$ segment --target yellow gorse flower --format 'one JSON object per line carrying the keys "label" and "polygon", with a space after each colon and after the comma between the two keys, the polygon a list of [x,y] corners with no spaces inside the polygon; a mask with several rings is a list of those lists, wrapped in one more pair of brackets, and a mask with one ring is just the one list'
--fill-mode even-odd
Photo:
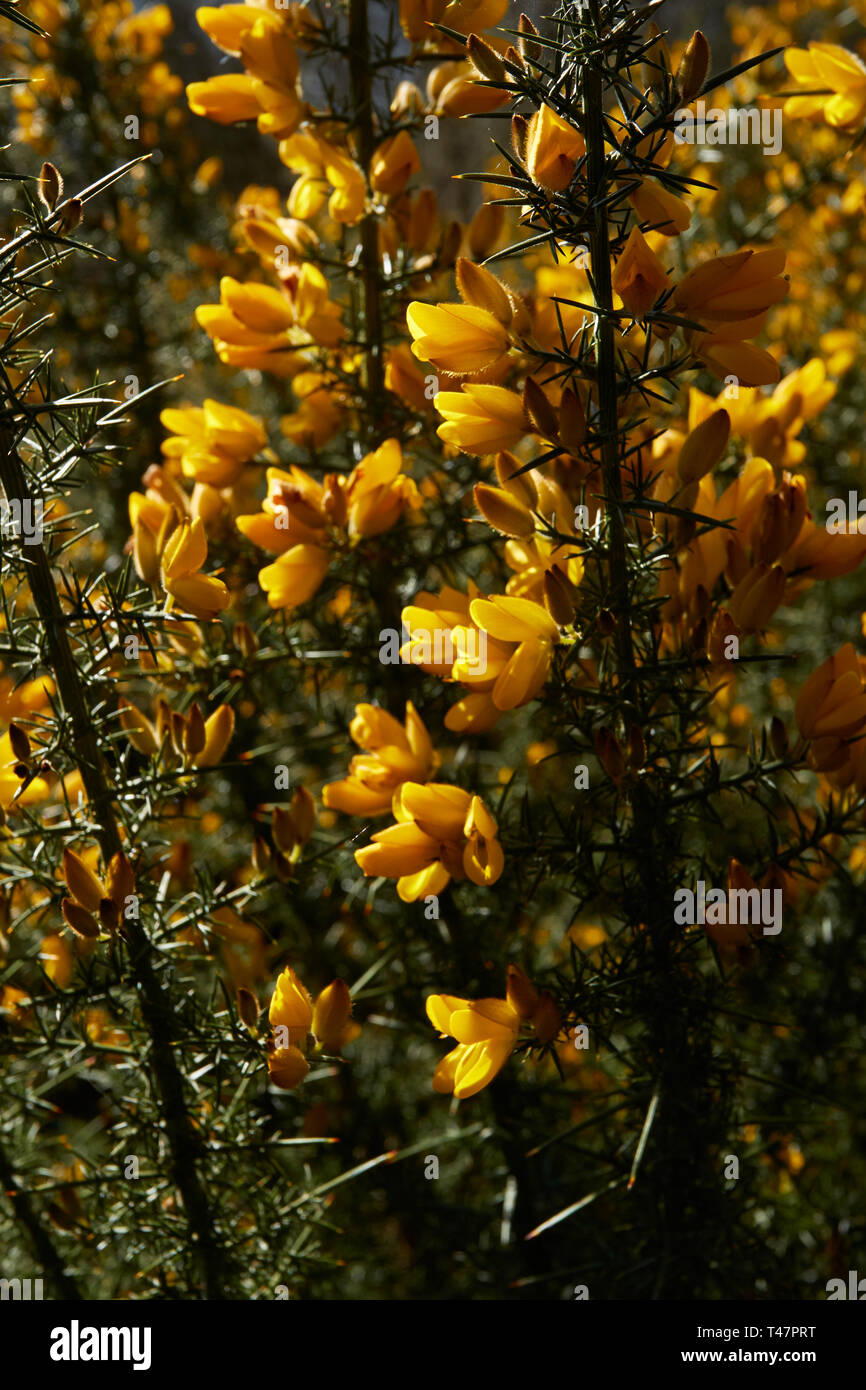
{"label": "yellow gorse flower", "polygon": [[476,383],[464,385],[460,392],[439,391],[434,398],[434,405],[445,421],[436,432],[443,441],[471,454],[485,455],[503,450],[513,450],[530,430],[522,397],[515,392],[500,386]]}
{"label": "yellow gorse flower", "polygon": [[364,751],[351,759],[348,778],[328,784],[323,788],[322,797],[325,806],[352,815],[383,815],[391,809],[394,793],[406,781],[425,783],[434,775],[441,761],[434,749],[429,735],[413,704],[407,701],[404,726],[384,709],[370,704],[359,704],[349,727],[351,738]]}
{"label": "yellow gorse flower", "polygon": [[[784,115],[794,117],[824,118],[830,126],[849,131],[858,131],[866,118],[866,65],[857,55],[838,45],[811,41],[807,49],[787,48],[784,55],[785,64],[798,85],[808,90],[806,95],[789,97],[784,104]],[[828,90],[832,93],[828,100]]]}
{"label": "yellow gorse flower", "polygon": [[487,380],[503,375],[508,369],[510,352],[530,326],[529,314],[522,302],[492,273],[465,258],[459,258],[456,265],[457,284],[463,303],[433,305],[415,301],[408,306],[406,320],[413,339],[412,350],[415,356],[452,375],[462,376],[483,374]]}
{"label": "yellow gorse flower", "polygon": [[161,563],[161,574],[163,586],[168,596],[168,609],[177,605],[198,618],[213,617],[229,605],[230,595],[224,583],[219,579],[199,573],[207,559],[207,541],[202,520],[198,518],[191,523],[184,521],[171,533],[162,552]]}
{"label": "yellow gorse flower", "polygon": [[276,13],[253,6],[231,4],[218,7],[201,7],[195,12],[199,24],[217,46],[241,60],[246,70],[243,74],[223,74],[187,86],[187,97],[192,111],[224,125],[256,118],[260,132],[279,138],[290,135],[298,126],[304,109],[297,90],[298,61],[291,33]]}
{"label": "yellow gorse flower", "polygon": [[279,376],[291,376],[308,366],[311,348],[336,346],[346,334],[340,319],[341,308],[330,299],[328,281],[316,266],[306,262],[300,269],[291,265],[282,278],[280,288],[254,283],[242,283],[228,276],[220,281],[220,304],[201,305],[196,311],[196,320],[213,341],[220,360],[239,367],[263,369]]}
{"label": "yellow gorse flower", "polygon": [[201,407],[188,406],[163,410],[159,418],[172,435],[162,445],[162,452],[168,459],[179,460],[183,476],[218,488],[230,487],[239,477],[245,465],[267,446],[267,438],[261,421],[239,408],[225,405],[212,399],[206,399]]}
{"label": "yellow gorse flower", "polygon": [[423,503],[415,483],[403,473],[403,455],[398,441],[391,439],[363,458],[349,474],[328,474],[321,484],[296,465],[288,471],[274,468],[267,471],[268,493],[258,514],[238,516],[237,527],[251,542],[279,557],[259,572],[259,579],[273,608],[294,608],[314,596],[329,569],[331,550],[353,544],[393,527],[407,510],[417,510]]}
{"label": "yellow gorse flower", "polygon": [[410,637],[401,649],[401,658],[438,676],[465,684],[471,692],[450,709],[445,720],[446,728],[462,732],[484,732],[494,726],[502,712],[527,703],[537,696],[547,680],[555,646],[561,639],[559,627],[545,607],[529,599],[505,594],[483,598],[476,589],[467,596],[446,587],[439,596],[422,591],[402,612],[402,622]]}
{"label": "yellow gorse flower", "polygon": [[347,152],[311,131],[303,130],[280,142],[279,151],[281,161],[299,176],[290,193],[287,206],[291,216],[305,222],[314,217],[327,202],[328,215],[337,223],[352,225],[359,221],[365,210],[366,192],[363,172]]}
{"label": "yellow gorse flower", "polygon": [[574,175],[577,163],[585,154],[585,142],[579,131],[547,105],[543,105],[530,119],[525,137],[525,157],[527,173],[534,183],[550,191],[561,191],[567,188]]}
{"label": "yellow gorse flower", "polygon": [[268,1069],[271,1082],[281,1089],[294,1089],[308,1073],[310,1065],[305,1055],[312,1037],[316,1051],[336,1054],[360,1033],[360,1026],[351,1019],[351,996],[345,982],[339,979],[335,980],[321,992],[314,1003],[308,990],[294,970],[287,966],[278,977],[269,1008],[269,1021],[275,1033],[268,1050]]}
{"label": "yellow gorse flower", "polygon": [[682,317],[705,325],[706,331],[686,330],[685,334],[694,354],[710,370],[720,377],[734,375],[743,386],[763,386],[779,380],[779,368],[771,354],[745,341],[762,330],[770,307],[784,299],[788,291],[788,281],[783,273],[787,253],[777,247],[761,250],[748,249],[703,261],[687,273],[674,289],[668,308]]}
{"label": "yellow gorse flower", "polygon": [[404,782],[393,795],[392,808],[396,823],[373,835],[373,844],[355,852],[355,859],[365,876],[396,878],[398,895],[405,903],[441,893],[453,878],[458,881],[468,878],[478,886],[490,886],[498,880],[504,867],[504,856],[498,840],[496,822],[481,799],[460,788],[442,784]]}
{"label": "yellow gorse flower", "polygon": [[430,1020],[443,1036],[451,1036],[458,1045],[439,1062],[433,1078],[433,1090],[445,1094],[453,1093],[456,1099],[466,1099],[478,1093],[493,1080],[508,1060],[518,1042],[523,1024],[531,1024],[539,1042],[550,1043],[558,1032],[561,1021],[559,1011],[551,997],[545,993],[540,995],[521,968],[512,964],[508,969],[506,999],[489,998],[475,1001],[449,995],[430,995],[426,1001],[426,1010]]}
{"label": "yellow gorse flower", "polygon": [[851,643],[846,643],[815,670],[802,687],[795,706],[797,724],[803,736],[810,739],[849,738],[866,724],[866,697],[859,660]]}

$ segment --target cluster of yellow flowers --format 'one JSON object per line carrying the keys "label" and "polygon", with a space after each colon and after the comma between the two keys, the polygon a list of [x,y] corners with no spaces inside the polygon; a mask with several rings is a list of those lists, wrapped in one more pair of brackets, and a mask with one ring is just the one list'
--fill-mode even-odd
{"label": "cluster of yellow flowers", "polygon": [[268,1069],[271,1081],[281,1089],[291,1090],[305,1078],[310,1066],[304,1053],[312,1036],[316,1053],[338,1054],[344,1045],[358,1035],[360,1028],[351,1018],[351,996],[344,981],[337,979],[320,992],[314,1003],[306,987],[294,971],[287,965],[278,978],[269,1007],[269,1020],[275,1033],[275,1041],[268,1053]]}
{"label": "cluster of yellow flowers", "polygon": [[251,542],[279,557],[259,572],[259,579],[271,607],[291,609],[309,600],[317,592],[328,570],[332,551],[386,531],[396,524],[406,509],[417,510],[423,503],[415,483],[402,472],[403,460],[399,441],[390,439],[360,461],[349,475],[329,473],[321,484],[296,465],[287,472],[273,467],[267,471],[268,493],[258,514],[237,516],[237,527]]}
{"label": "cluster of yellow flowers", "polygon": [[[287,195],[250,185],[237,201],[237,230],[253,270],[221,276],[217,302],[199,305],[195,317],[224,367],[271,379],[291,403],[279,425],[291,453],[284,463],[259,416],[212,398],[163,410],[163,455],[129,499],[130,549],[138,576],[163,602],[174,644],[201,659],[201,629],[245,602],[230,568],[207,574],[209,542],[246,564],[239,536],[270,558],[258,571],[258,587],[285,622],[316,599],[338,617],[349,610],[358,571],[375,572],[383,553],[367,542],[422,521],[421,508],[443,496],[460,506],[453,477],[467,477],[498,575],[484,585],[438,565],[424,587],[400,591],[404,637],[395,659],[461,690],[443,719],[450,733],[479,738],[562,681],[595,683],[598,671],[580,644],[606,642],[616,622],[605,610],[585,623],[587,557],[603,523],[603,438],[594,373],[570,368],[572,347],[597,331],[593,283],[574,237],[531,237],[513,284],[484,265],[512,224],[537,229],[538,208],[562,208],[587,162],[587,137],[552,95],[511,122],[511,145],[487,172],[489,198],[467,227],[440,219],[434,190],[413,185],[423,166],[415,135],[428,122],[494,111],[510,102],[509,74],[526,69],[522,48],[489,31],[505,18],[507,0],[399,0],[400,21],[414,61],[436,59],[423,90],[404,80],[395,91],[385,138],[312,105],[301,83],[302,58],[317,49],[320,23],[305,5],[253,0],[197,10],[200,28],[243,69],[188,85],[189,108],[219,124],[254,122],[294,179]],[[821,340],[822,355],[781,377],[782,340],[762,349],[753,341],[788,307],[790,250],[763,244],[695,256],[685,237],[704,192],[689,185],[693,157],[665,130],[628,122],[607,132],[618,240],[611,265],[613,353],[640,370],[618,401],[620,487],[626,500],[641,497],[641,534],[658,542],[656,650],[699,656],[707,684],[734,685],[727,639],[761,637],[780,608],[797,600],[814,582],[846,575],[866,557],[866,539],[855,526],[833,535],[813,517],[804,427],[819,418],[835,389],[827,359],[843,371],[857,351],[856,333],[843,326]],[[371,702],[358,703],[347,733],[358,747],[345,776],[324,785],[326,812],[392,820],[353,855],[364,877],[392,879],[403,903],[430,900],[461,881],[486,889],[500,881],[506,865],[497,820],[482,794],[438,779],[448,755],[409,699],[403,721]],[[427,1015],[457,1046],[436,1072],[435,1087],[465,1098],[487,1085],[525,1035],[532,1046],[553,1046],[563,1023],[556,1003],[511,965],[504,1001],[430,996]],[[796,701],[796,721],[823,790],[866,789],[864,664],[849,643],[814,673]],[[159,694],[150,715],[121,698],[117,720],[132,749],[186,774],[220,763],[236,728],[230,703],[180,712]],[[288,967],[279,978],[268,1017],[289,1035],[268,1054],[271,1079],[288,1090],[307,1075],[306,1042],[334,1055],[355,1033],[348,988],[337,980],[314,1002]],[[834,45],[814,43],[786,54],[788,69],[805,94],[787,98],[785,113],[855,132],[866,111],[866,72],[859,58]],[[259,841],[253,862],[287,882],[315,826],[314,798],[304,788],[272,815],[273,853]],[[693,388],[673,422],[647,410],[641,381],[700,367],[726,384],[717,397]],[[641,775],[647,750],[640,729],[627,731],[628,752],[607,723],[594,733],[598,762],[617,786]],[[123,42],[137,52],[158,52],[164,5],[144,16],[123,13]],[[710,61],[700,34],[685,49],[677,80],[685,106],[695,100]],[[373,344],[364,278],[387,284],[389,329]],[[217,934],[266,960],[258,927],[215,916]],[[46,783],[9,774],[3,800],[44,796]],[[235,644],[246,658],[255,654],[255,640],[239,611]],[[507,213],[494,194],[517,183],[530,190]],[[729,932],[716,945],[746,952],[751,941]],[[753,884],[745,869],[732,860],[731,882]],[[661,36],[654,60],[674,71]],[[371,433],[363,423],[372,401],[380,414]],[[436,462],[426,468],[434,419]],[[151,668],[164,675],[169,665],[158,652]]]}

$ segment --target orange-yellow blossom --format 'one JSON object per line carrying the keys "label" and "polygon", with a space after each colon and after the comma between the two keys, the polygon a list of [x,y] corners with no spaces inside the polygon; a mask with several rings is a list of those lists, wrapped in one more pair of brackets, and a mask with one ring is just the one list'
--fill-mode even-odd
{"label": "orange-yellow blossom", "polygon": [[329,216],[338,223],[353,225],[363,216],[366,196],[364,177],[360,168],[346,151],[308,130],[296,133],[280,143],[279,154],[282,162],[300,176],[293,186],[287,204],[290,216],[306,222],[314,217],[327,202]]}
{"label": "orange-yellow blossom", "polygon": [[161,574],[163,586],[168,596],[168,608],[178,605],[198,619],[213,617],[229,605],[230,595],[224,583],[219,579],[199,573],[207,558],[207,542],[203,522],[198,518],[191,523],[184,521],[169,536],[161,556]]}
{"label": "orange-yellow blossom", "polygon": [[522,1025],[529,1022],[534,1027],[538,1040],[550,1043],[559,1031],[561,1020],[558,1008],[548,994],[539,994],[519,966],[510,965],[506,999],[491,998],[473,1001],[449,995],[430,995],[426,1001],[426,1010],[430,1020],[443,1036],[453,1037],[458,1045],[439,1062],[434,1074],[433,1089],[440,1094],[453,1094],[458,1099],[466,1099],[476,1094],[492,1081],[508,1060],[518,1041]]}
{"label": "orange-yellow blossom", "polygon": [[796,721],[802,735],[811,740],[832,737],[845,740],[860,731],[866,723],[866,692],[864,688],[859,660],[852,644],[846,643],[815,670],[802,687],[795,706]]}
{"label": "orange-yellow blossom", "polygon": [[467,375],[484,373],[485,377],[500,376],[508,369],[511,346],[530,327],[530,318],[524,304],[491,272],[465,258],[459,258],[456,267],[457,286],[463,303],[434,305],[415,301],[408,306],[406,318],[413,339],[412,351],[415,356],[452,375]]}
{"label": "orange-yellow blossom", "polygon": [[828,43],[810,42],[807,49],[789,48],[785,51],[784,60],[797,85],[815,94],[789,97],[785,102],[784,115],[794,117],[823,117],[830,126],[851,131],[858,131],[866,118],[866,65],[860,57],[841,46]]}
{"label": "orange-yellow blossom", "polygon": [[340,319],[340,307],[329,299],[329,284],[318,267],[305,262],[302,267],[291,266],[282,278],[280,288],[256,283],[242,283],[226,275],[220,282],[220,303],[201,305],[196,310],[197,322],[211,338],[221,361],[240,367],[257,368],[283,376],[295,374],[307,364],[303,351],[318,347],[335,347],[346,334]]}
{"label": "orange-yellow blossom", "polygon": [[692,268],[676,286],[669,304],[670,312],[703,325],[706,331],[687,329],[684,334],[695,356],[719,376],[735,375],[744,386],[760,386],[779,381],[779,367],[769,353],[745,341],[762,330],[770,307],[784,299],[788,291],[788,279],[782,274],[787,253],[777,247],[761,250],[746,249],[729,255],[711,258]]}
{"label": "orange-yellow blossom", "polygon": [[348,988],[342,980],[335,980],[321,992],[314,1003],[308,990],[294,970],[287,965],[278,978],[269,1008],[269,1020],[275,1034],[268,1053],[268,1069],[271,1082],[282,1089],[294,1089],[310,1071],[306,1055],[311,1036],[315,1042],[315,1051],[335,1054],[361,1031],[359,1026],[350,1019],[351,999]]}
{"label": "orange-yellow blossom", "polygon": [[412,703],[407,701],[404,726],[384,709],[370,704],[359,704],[349,728],[352,739],[364,751],[351,759],[348,777],[324,786],[322,796],[324,805],[348,814],[365,816],[386,814],[391,808],[395,791],[406,781],[425,783],[434,775],[441,762],[423,722]]}
{"label": "orange-yellow blossom", "polygon": [[494,385],[470,383],[457,392],[438,392],[434,398],[434,406],[446,421],[436,430],[441,439],[467,453],[482,455],[513,449],[530,430],[522,397],[513,391]]}
{"label": "orange-yellow blossom", "polygon": [[485,732],[497,722],[501,713],[527,703],[538,696],[548,676],[555,644],[560,640],[559,627],[543,605],[524,598],[504,594],[483,598],[474,587],[469,597],[446,587],[439,596],[422,591],[402,612],[402,623],[410,637],[401,649],[401,658],[445,679],[457,681],[468,687],[469,693],[452,706],[445,718],[446,727],[457,732]]}
{"label": "orange-yellow blossom", "polygon": [[408,130],[402,129],[381,143],[374,152],[370,164],[370,184],[375,192],[389,196],[394,196],[403,192],[411,177],[421,169],[421,162],[413,140]]}
{"label": "orange-yellow blossom", "polygon": [[403,473],[403,457],[399,441],[390,438],[360,461],[350,474],[328,474],[321,484],[295,465],[288,472],[274,468],[267,471],[268,492],[261,513],[237,517],[238,528],[252,543],[279,557],[259,572],[259,579],[272,607],[295,607],[313,597],[328,571],[331,544],[353,544],[392,528],[407,510],[418,510],[423,500],[413,480]]}
{"label": "orange-yellow blossom", "polygon": [[585,154],[585,141],[577,129],[546,104],[540,107],[529,120],[525,140],[525,164],[528,175],[533,182],[546,190],[558,192],[567,188],[575,173],[577,165]]}
{"label": "orange-yellow blossom", "polygon": [[291,34],[276,13],[255,6],[226,5],[200,8],[196,12],[199,25],[219,47],[241,59],[246,72],[239,74],[222,74],[187,86],[188,103],[193,112],[224,124],[256,118],[260,132],[279,138],[291,135],[300,122],[303,110],[297,87],[299,65]]}
{"label": "orange-yellow blossom", "polygon": [[622,253],[614,266],[611,285],[627,311],[638,318],[643,318],[650,310],[669,284],[667,273],[662,263],[650,247],[639,229],[636,225],[631,232]]}
{"label": "orange-yellow blossom", "polygon": [[206,399],[201,407],[188,406],[163,410],[159,418],[171,435],[162,445],[162,452],[167,458],[179,460],[183,475],[216,488],[230,487],[239,478],[244,466],[267,446],[267,437],[261,421],[240,408],[225,405],[212,399]]}
{"label": "orange-yellow blossom", "polygon": [[460,788],[444,784],[404,782],[393,795],[392,810],[396,823],[373,835],[373,844],[355,852],[355,858],[364,875],[396,878],[398,896],[407,903],[443,892],[452,878],[459,881],[468,878],[478,886],[490,886],[498,880],[504,867],[504,856],[497,837],[497,823],[481,799]]}

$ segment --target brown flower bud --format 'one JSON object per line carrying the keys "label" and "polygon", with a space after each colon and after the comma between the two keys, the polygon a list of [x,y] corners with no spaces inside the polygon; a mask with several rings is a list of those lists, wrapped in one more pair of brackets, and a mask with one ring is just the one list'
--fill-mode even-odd
{"label": "brown flower bud", "polygon": [[710,49],[707,39],[700,30],[696,30],[686,46],[676,76],[676,85],[683,103],[688,104],[700,93],[708,74],[710,62]]}
{"label": "brown flower bud", "polygon": [[258,1001],[254,993],[246,987],[240,986],[237,991],[237,1005],[239,1017],[246,1027],[252,1031],[256,1025],[260,1009]]}
{"label": "brown flower bud", "polygon": [[519,46],[523,57],[531,61],[537,60],[540,56],[541,46],[536,40],[539,35],[539,31],[532,21],[525,13],[521,13],[518,20]]}
{"label": "brown flower bud", "polygon": [[63,191],[63,179],[56,167],[52,163],[45,161],[42,166],[37,184],[38,195],[48,212],[53,212]]}
{"label": "brown flower bud", "polygon": [[550,402],[542,388],[532,377],[527,377],[523,395],[524,407],[530,423],[535,431],[544,438],[552,440],[556,439],[559,428],[559,422],[557,412]]}
{"label": "brown flower bud", "polygon": [[92,939],[98,937],[100,928],[94,916],[77,902],[69,898],[64,898],[61,903],[62,914],[66,923],[75,934],[83,938]]}
{"label": "brown flower bud", "polygon": [[554,567],[545,571],[543,582],[544,602],[550,615],[559,627],[570,627],[574,621],[575,609],[570,586],[558,568]]}
{"label": "brown flower bud", "polygon": [[583,405],[577,392],[568,386],[562,393],[559,409],[558,441],[569,454],[576,455],[584,443],[586,435],[586,418]]}
{"label": "brown flower bud", "polygon": [[680,481],[685,484],[695,484],[718,463],[724,454],[730,435],[730,416],[726,410],[720,409],[713,412],[692,431],[684,442],[678,459],[677,468]]}
{"label": "brown flower bud", "polygon": [[14,721],[10,723],[8,732],[12,751],[17,761],[27,764],[31,756],[31,746],[28,734]]}
{"label": "brown flower bud", "polygon": [[506,77],[506,69],[501,59],[494,49],[476,34],[470,32],[466,46],[466,52],[473,65],[482,77],[495,82],[503,82]]}

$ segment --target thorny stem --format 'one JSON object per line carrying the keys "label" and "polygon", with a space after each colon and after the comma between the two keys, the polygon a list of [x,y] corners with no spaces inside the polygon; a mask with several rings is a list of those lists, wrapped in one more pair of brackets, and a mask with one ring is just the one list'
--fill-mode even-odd
{"label": "thorny stem", "polygon": [[635,666],[630,626],[627,547],[619,456],[618,400],[610,255],[606,207],[603,199],[605,151],[603,119],[603,87],[600,71],[591,63],[586,63],[582,76],[588,184],[594,199],[589,230],[591,265],[598,311],[596,330],[597,386],[603,481],[609,545],[608,568],[612,610],[617,618],[617,649],[623,673],[630,686]]}
{"label": "thorny stem", "polygon": [[[364,319],[365,381],[368,409],[364,414],[373,435],[382,420],[384,398],[383,328],[377,220],[373,212],[366,212],[360,223],[360,258]],[[368,0],[349,0],[349,64],[351,93],[359,159],[367,181],[375,145],[372,74],[370,58]]]}
{"label": "thorny stem", "polygon": [[[130,946],[129,961],[141,999],[142,1015],[151,1037],[153,1067],[162,1103],[171,1158],[172,1175],[186,1210],[194,1250],[198,1251],[205,1295],[210,1300],[224,1297],[214,1214],[196,1168],[200,1144],[190,1127],[182,1077],[174,1058],[175,1033],[173,1007],[154,970],[149,939],[140,921],[132,919],[123,924]],[[70,722],[73,745],[87,797],[99,828],[97,836],[105,863],[123,848],[95,729],[70,643],[48,556],[41,542],[27,546],[29,587],[44,630],[47,660],[56,680],[63,708]],[[25,508],[32,499],[8,419],[0,420],[0,482],[8,500],[19,499]]]}
{"label": "thorny stem", "polygon": [[[672,900],[668,869],[676,852],[663,817],[659,816],[647,778],[637,780],[631,795],[633,819],[630,856],[636,861],[638,881],[633,887],[634,922],[647,922],[660,995],[666,996],[647,1041],[655,1070],[653,1093],[659,1104],[653,1145],[659,1157],[654,1169],[657,1189],[646,1198],[656,1203],[661,1224],[661,1256],[652,1297],[661,1297],[667,1273],[667,1254],[674,1231],[688,1224],[689,1188],[695,1178],[693,1163],[679,1152],[681,1115],[665,1098],[679,1093],[683,1113],[688,1111],[688,1098],[682,1096],[683,1066],[689,1043],[688,1025],[682,1013],[681,988],[668,908]],[[619,453],[617,370],[615,352],[611,258],[605,202],[604,88],[598,53],[583,65],[581,78],[590,210],[589,241],[596,306],[597,396],[605,512],[607,522],[609,603],[616,620],[616,652],[624,723],[641,720],[636,694],[636,662],[632,637],[628,554]],[[587,20],[598,40],[599,21]]]}

